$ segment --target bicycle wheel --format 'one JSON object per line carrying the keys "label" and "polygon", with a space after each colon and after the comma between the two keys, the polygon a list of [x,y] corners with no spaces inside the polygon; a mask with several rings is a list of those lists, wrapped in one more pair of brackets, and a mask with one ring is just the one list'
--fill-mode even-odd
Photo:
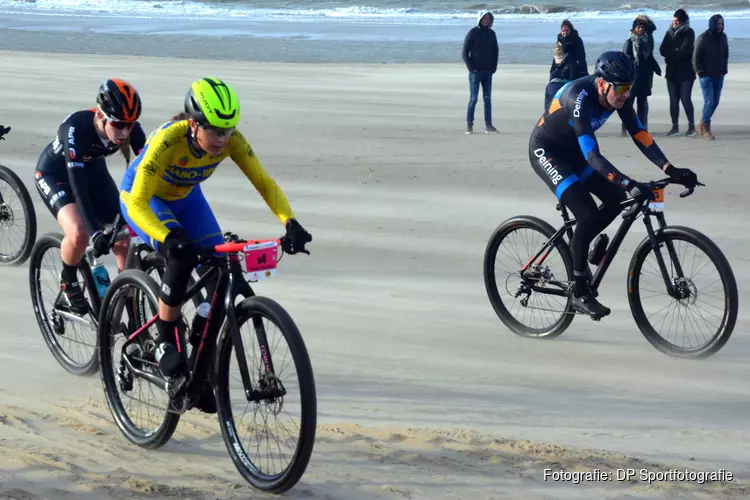
{"label": "bicycle wheel", "polygon": [[84,293],[89,303],[90,313],[84,318],[66,311],[63,307],[59,279],[62,263],[59,251],[63,235],[58,233],[51,233],[45,235],[36,242],[31,253],[29,265],[29,279],[31,299],[37,321],[45,342],[55,358],[64,369],[76,375],[90,375],[96,372],[98,368],[96,325],[100,301],[90,268],[84,258],[78,267],[78,275],[84,286]]}
{"label": "bicycle wheel", "polygon": [[[237,321],[245,352],[237,354],[227,325],[223,330],[219,341],[215,370],[217,408],[222,435],[230,455],[240,474],[254,487],[264,491],[281,493],[293,487],[303,475],[313,450],[316,429],[317,413],[316,389],[310,359],[300,332],[288,313],[276,302],[268,298],[254,296],[243,300],[236,308]],[[266,393],[266,398],[254,403],[248,400],[238,371],[229,378],[231,361],[237,357],[231,353],[246,356],[249,352],[258,354],[258,362],[247,361],[254,392],[280,389],[286,393],[276,398]],[[298,431],[289,431],[289,438],[280,443],[261,445],[263,440],[280,432],[288,431],[293,425],[279,424],[279,414],[291,415],[290,411],[299,411],[299,425],[294,424]],[[274,464],[287,458],[286,449],[290,458],[288,464],[273,472],[263,470],[256,462],[261,449],[267,449],[273,456],[269,461]],[[272,325],[278,330],[288,346],[292,356],[271,354],[269,347],[277,347],[282,341],[269,339],[269,330]],[[237,429],[254,430],[248,443],[257,442],[257,453],[248,454]],[[239,409],[248,410],[254,416],[253,421],[243,423],[244,414],[237,423],[232,407],[232,398]],[[290,359],[297,373],[284,384],[281,379]],[[272,431],[267,428],[263,431],[254,428],[254,423],[269,423],[269,419],[277,423]],[[290,402],[290,391],[297,386],[299,390],[299,401]],[[266,355],[272,360],[273,372],[268,372],[262,359]],[[251,321],[249,327],[244,333],[241,326]],[[229,395],[232,388],[235,393],[234,399]]]}
{"label": "bicycle wheel", "polygon": [[[557,337],[567,329],[574,317],[570,297],[565,295],[553,295],[566,292],[574,278],[571,251],[562,237],[522,274],[521,270],[544,246],[555,233],[555,229],[545,221],[533,216],[518,216],[505,221],[497,228],[488,241],[484,257],[484,280],[490,303],[501,321],[513,332],[523,337],[549,339]],[[499,279],[497,260],[502,257],[508,258],[509,264],[500,266],[508,273],[505,278]],[[500,249],[506,242],[510,246],[517,243],[521,249]],[[506,291],[506,300],[502,298],[500,290]],[[533,315],[538,311],[540,317]]]}
{"label": "bicycle wheel", "polygon": [[[158,312],[158,288],[153,279],[140,269],[128,269],[119,274],[112,282],[104,298],[98,334],[99,338],[99,354],[101,361],[101,375],[105,397],[112,415],[118,427],[129,441],[144,448],[157,448],[162,446],[172,437],[181,415],[167,411],[168,395],[164,390],[146,379],[138,376],[130,369],[122,351],[129,330],[126,325],[134,323],[140,326],[138,318],[123,318],[121,314],[128,313],[127,300],[142,303],[140,296],[145,297],[152,317]],[[156,326],[153,324],[140,334],[137,355],[130,355],[129,360],[131,365],[152,376],[161,378],[153,353],[155,349]],[[139,398],[153,396],[156,402],[144,402]],[[145,403],[131,412],[131,404]],[[121,345],[118,352],[115,348],[119,340]],[[142,423],[147,420],[147,427]]]}
{"label": "bicycle wheel", "polygon": [[[30,195],[24,184],[14,171],[0,164],[0,180],[11,186],[9,191],[0,187],[0,263],[10,265],[19,265],[24,263],[29,257],[36,239],[37,225],[34,205]],[[25,222],[24,229],[12,229],[18,221]]]}
{"label": "bicycle wheel", "polygon": [[[705,358],[718,352],[730,338],[736,323],[738,310],[738,292],[734,274],[724,254],[709,238],[695,229],[679,226],[670,226],[657,233],[658,251],[663,257],[669,281],[675,288],[675,292],[670,295],[666,288],[663,275],[650,240],[644,239],[634,253],[629,267],[627,287],[630,307],[637,326],[648,341],[660,351],[671,356],[687,358]],[[668,328],[665,336],[659,331],[668,318],[677,319],[677,324]],[[703,273],[711,263],[719,273],[711,277],[703,277]],[[675,342],[681,331],[690,343],[686,346],[679,346]],[[702,264],[694,262],[698,252],[709,258],[707,263]],[[709,333],[701,343],[697,330],[705,326]],[[652,321],[653,316],[661,317],[663,312],[663,319]],[[700,290],[698,285],[703,285],[708,289]]]}

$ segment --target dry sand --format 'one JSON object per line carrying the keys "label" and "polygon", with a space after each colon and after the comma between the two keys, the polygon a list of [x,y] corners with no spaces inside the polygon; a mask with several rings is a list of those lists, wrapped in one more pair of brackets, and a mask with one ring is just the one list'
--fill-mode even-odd
{"label": "dry sand", "polygon": [[[676,360],[658,352],[639,334],[626,303],[625,273],[632,249],[644,235],[643,225],[636,224],[604,282],[599,299],[614,310],[601,324],[578,318],[561,338],[548,342],[523,339],[508,331],[495,316],[485,295],[481,269],[484,247],[495,226],[511,215],[527,212],[558,224],[552,195],[528,166],[527,140],[542,107],[546,68],[531,66],[500,67],[494,83],[494,116],[500,135],[463,135],[468,80],[462,65],[291,65],[2,52],[0,58],[4,70],[2,123],[14,128],[2,146],[2,162],[21,174],[35,199],[40,234],[59,230],[31,184],[36,157],[67,113],[91,106],[100,80],[113,74],[131,80],[141,91],[145,107],[143,123],[150,130],[179,110],[189,81],[204,74],[217,74],[234,84],[243,100],[243,129],[268,170],[286,192],[302,223],[313,232],[312,254],[285,258],[276,278],[256,288],[283,303],[299,325],[311,355],[318,389],[318,437],[310,465],[289,498],[350,499],[742,498],[750,494],[748,315],[742,301],[748,290],[748,174],[747,93],[750,88],[750,67],[733,66],[713,125],[716,141],[662,137],[669,124],[664,80],[657,79],[648,122],[660,145],[676,165],[693,167],[707,186],[686,200],[669,191],[666,214],[672,224],[688,224],[706,233],[723,249],[734,268],[740,289],[740,315],[734,335],[722,352],[705,361]],[[228,456],[215,417],[190,412],[182,420],[172,440],[158,452],[140,449],[123,438],[108,412],[99,377],[77,378],[60,369],[45,345],[32,313],[26,267],[3,269],[0,386],[0,498],[63,500],[69,498],[264,498],[242,480]],[[279,225],[230,161],[203,186],[224,229],[259,237],[278,234]],[[726,483],[595,481],[579,484],[544,481],[544,468],[575,471],[624,469],[730,471],[735,479]],[[598,133],[603,151],[618,167],[641,179],[659,175],[629,140],[619,138],[619,124],[615,118]],[[119,156],[110,162],[114,177],[120,180],[125,162]],[[702,103],[697,86],[693,96],[698,114]],[[476,121],[483,121],[481,98]]]}

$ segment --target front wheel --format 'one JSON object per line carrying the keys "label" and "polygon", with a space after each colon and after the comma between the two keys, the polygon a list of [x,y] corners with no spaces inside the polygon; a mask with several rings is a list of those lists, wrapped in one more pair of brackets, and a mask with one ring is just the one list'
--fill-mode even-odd
{"label": "front wheel", "polygon": [[60,251],[63,235],[58,233],[46,234],[36,242],[31,253],[29,264],[29,280],[31,299],[36,318],[46,344],[57,361],[67,371],[76,375],[91,375],[97,371],[98,367],[96,327],[100,302],[91,271],[85,259],[78,265],[78,278],[84,285],[83,289],[89,304],[90,312],[84,317],[70,312],[65,304],[60,287],[60,273],[62,269],[62,261]]}
{"label": "front wheel", "polygon": [[513,332],[524,337],[549,339],[557,337],[567,329],[575,316],[567,292],[573,279],[573,267],[570,249],[561,236],[522,273],[522,269],[545,245],[556,232],[547,222],[532,216],[518,216],[503,222],[490,237],[485,252],[483,265],[485,286],[491,305],[502,322]]}
{"label": "front wheel", "polygon": [[679,226],[670,226],[656,233],[658,247],[655,252],[650,240],[646,238],[635,251],[631,260],[627,282],[629,303],[635,322],[646,339],[661,352],[672,356],[686,358],[705,358],[718,352],[730,338],[737,320],[738,308],[738,291],[734,274],[724,254],[709,238],[695,229]]}
{"label": "front wheel", "polygon": [[[316,391],[310,359],[300,332],[291,317],[278,303],[268,298],[255,296],[243,300],[236,306],[236,318],[244,352],[238,352],[227,325],[220,338],[215,366],[217,408],[222,435],[230,455],[240,474],[254,487],[267,492],[281,493],[293,487],[303,475],[313,450],[316,429],[317,413]],[[236,364],[233,371],[230,363],[240,356],[246,357],[251,387],[249,398]],[[274,353],[271,349],[281,348],[282,340],[288,347],[288,352]],[[269,455],[264,461],[261,456],[262,452]],[[249,359],[254,354],[258,359]],[[287,370],[293,373],[286,377]]]}
{"label": "front wheel", "polygon": [[7,167],[0,165],[0,181],[10,187],[6,190],[0,183],[0,264],[13,265],[23,264],[29,257],[36,239],[37,225],[35,210],[33,202],[27,189],[17,174]]}

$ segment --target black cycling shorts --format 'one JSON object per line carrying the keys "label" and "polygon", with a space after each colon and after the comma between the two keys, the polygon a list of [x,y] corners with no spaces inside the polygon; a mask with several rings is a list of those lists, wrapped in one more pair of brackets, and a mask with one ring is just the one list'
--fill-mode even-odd
{"label": "black cycling shorts", "polygon": [[[119,195],[119,189],[107,169],[105,159],[101,158],[85,165],[88,184],[86,187],[101,227],[112,222],[120,212]],[[60,209],[67,205],[76,201],[65,170],[63,174],[43,174],[40,170],[41,163],[49,161],[47,155],[42,155],[35,174],[35,184],[38,192],[55,219]]]}
{"label": "black cycling shorts", "polygon": [[590,176],[596,173],[593,167],[589,165],[583,156],[578,150],[572,151],[566,151],[558,146],[550,146],[548,141],[543,141],[536,133],[532,133],[529,145],[529,158],[533,169],[544,181],[559,200],[567,188],[574,182],[584,183]]}

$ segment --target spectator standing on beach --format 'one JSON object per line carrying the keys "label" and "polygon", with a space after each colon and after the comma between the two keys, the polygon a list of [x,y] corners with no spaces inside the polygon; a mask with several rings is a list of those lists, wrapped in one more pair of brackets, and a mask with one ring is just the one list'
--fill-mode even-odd
{"label": "spectator standing on beach", "polygon": [[674,12],[672,23],[670,27],[666,32],[660,46],[660,54],[664,57],[666,65],[665,75],[670,101],[670,111],[672,126],[667,135],[672,136],[679,136],[679,104],[682,103],[688,122],[688,129],[685,135],[690,136],[696,135],[694,123],[694,109],[691,97],[692,89],[696,78],[691,59],[694,51],[695,34],[689,23],[689,17],[685,10],[680,8]]}
{"label": "spectator standing on beach", "polygon": [[469,72],[469,79],[470,95],[467,112],[467,125],[466,134],[473,134],[473,127],[475,108],[478,100],[479,86],[482,86],[484,109],[485,133],[498,133],[497,129],[492,125],[491,93],[493,76],[497,69],[499,49],[496,35],[492,27],[495,18],[491,12],[485,11],[480,17],[477,23],[467,34],[463,44],[462,57]]}
{"label": "spectator standing on beach", "polygon": [[569,20],[566,19],[561,22],[560,32],[558,35],[557,40],[562,46],[567,58],[574,67],[573,80],[589,74],[586,61],[586,56],[584,44],[577,31]]}
{"label": "spectator standing on beach", "polygon": [[714,14],[709,21],[709,28],[699,36],[696,42],[692,60],[693,68],[698,76],[703,95],[704,102],[702,115],[702,119],[698,126],[698,133],[709,139],[714,139],[711,129],[711,123],[712,117],[718,107],[723,86],[724,78],[728,71],[728,56],[729,52],[727,36],[724,31],[724,18],[719,14]]}
{"label": "spectator standing on beach", "polygon": [[573,80],[575,73],[575,67],[573,62],[564,52],[562,43],[557,42],[553,49],[553,60],[550,70],[549,81],[545,89],[544,110],[548,108],[556,92],[565,84]]}
{"label": "spectator standing on beach", "polygon": [[[630,37],[624,42],[623,51],[630,56],[634,63],[635,71],[635,79],[630,92],[630,99],[637,108],[637,116],[644,128],[648,129],[647,123],[648,111],[648,97],[652,92],[653,79],[654,73],[661,76],[661,68],[653,56],[654,42],[652,34],[656,27],[647,15],[639,15],[633,22]],[[622,136],[627,135],[624,123],[622,129]]]}

